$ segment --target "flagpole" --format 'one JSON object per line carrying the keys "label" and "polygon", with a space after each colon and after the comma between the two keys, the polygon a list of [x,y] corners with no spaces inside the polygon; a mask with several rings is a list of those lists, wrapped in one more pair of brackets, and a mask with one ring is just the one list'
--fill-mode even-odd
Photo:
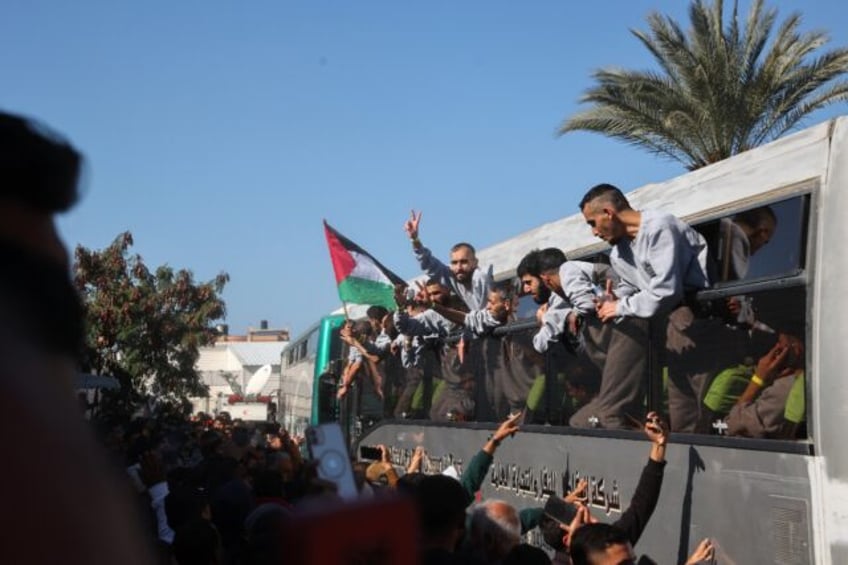
{"label": "flagpole", "polygon": [[344,314],[346,322],[350,321],[347,303],[345,300],[342,301],[343,305]]}

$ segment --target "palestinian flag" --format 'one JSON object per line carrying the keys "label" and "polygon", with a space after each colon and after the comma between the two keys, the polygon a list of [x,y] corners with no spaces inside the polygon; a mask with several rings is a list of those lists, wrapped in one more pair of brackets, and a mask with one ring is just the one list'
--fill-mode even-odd
{"label": "palestinian flag", "polygon": [[405,281],[389,270],[367,252],[324,222],[324,227],[340,299],[344,302],[368,305],[381,305],[390,309],[395,308],[394,291],[394,284],[405,284]]}

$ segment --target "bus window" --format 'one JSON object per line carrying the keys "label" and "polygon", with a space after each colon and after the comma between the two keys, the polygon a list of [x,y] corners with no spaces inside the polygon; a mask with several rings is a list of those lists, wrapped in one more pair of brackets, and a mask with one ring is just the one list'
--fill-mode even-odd
{"label": "bus window", "polygon": [[719,220],[695,226],[708,241],[712,263],[710,276],[715,286],[738,281],[778,277],[796,274],[804,268],[804,258],[805,240],[804,236],[806,197],[802,196],[737,212]]}
{"label": "bus window", "polygon": [[[664,370],[667,408],[673,431],[722,434],[739,436],[789,438],[803,432],[803,422],[806,412],[803,395],[806,307],[805,280],[800,276],[805,266],[807,196],[800,196],[772,204],[739,211],[718,220],[697,226],[710,245],[712,289],[699,294],[697,305],[672,311],[668,320]],[[756,373],[765,371],[768,356],[779,361],[777,369],[767,371],[763,378]],[[785,418],[784,409],[793,413]]]}
{"label": "bus window", "polygon": [[[727,300],[747,300],[754,313],[754,322],[742,328],[725,332],[731,339],[716,337],[712,349],[716,358],[702,392],[702,417],[707,426],[699,430],[708,433],[734,436],[791,439],[805,436],[805,424],[807,409],[804,398],[805,360],[806,341],[805,328],[806,294],[804,287],[768,290],[743,296],[728,297]],[[742,398],[749,386],[748,398]]]}

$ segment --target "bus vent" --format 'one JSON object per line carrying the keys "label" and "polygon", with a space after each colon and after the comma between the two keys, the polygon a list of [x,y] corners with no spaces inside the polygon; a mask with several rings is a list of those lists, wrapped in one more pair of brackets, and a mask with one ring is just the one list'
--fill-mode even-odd
{"label": "bus vent", "polygon": [[810,563],[809,535],[807,517],[808,513],[806,501],[802,499],[772,496],[772,503],[770,520],[774,553],[774,563],[778,565],[804,565]]}

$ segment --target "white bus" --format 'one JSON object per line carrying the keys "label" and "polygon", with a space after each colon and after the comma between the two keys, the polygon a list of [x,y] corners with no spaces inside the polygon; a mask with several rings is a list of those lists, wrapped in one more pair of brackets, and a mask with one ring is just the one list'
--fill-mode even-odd
{"label": "white bus", "polygon": [[[672,434],[660,503],[635,550],[662,563],[683,562],[701,538],[712,538],[718,563],[773,564],[848,563],[848,452],[841,438],[848,426],[848,297],[848,117],[830,121],[664,183],[644,186],[626,195],[635,209],[663,209],[692,224],[710,239],[742,212],[768,206],[778,220],[773,239],[751,258],[744,276],[719,276],[712,288],[697,295],[700,304],[721,303],[731,297],[748,296],[763,331],[739,332],[739,341],[776,339],[767,331],[790,333],[804,342],[801,418],[757,438],[721,436],[721,414],[716,414],[715,425],[708,434]],[[630,499],[649,450],[645,438],[637,431],[569,428],[549,419],[555,425],[526,425],[518,435],[501,446],[481,495],[505,499],[520,507],[541,506],[548,495],[560,496],[581,477],[590,478],[590,500],[599,515],[614,521]],[[366,432],[360,443],[390,445],[401,464],[416,445],[424,445],[434,469],[444,462],[467,462],[484,442],[494,424],[386,421]],[[493,264],[497,279],[511,278],[520,259],[533,248],[558,247],[571,259],[602,261],[607,245],[594,238],[574,202],[558,202],[552,197],[549,202],[576,213],[478,252],[481,265]],[[647,375],[645,408],[664,410],[664,367],[660,363]]]}

